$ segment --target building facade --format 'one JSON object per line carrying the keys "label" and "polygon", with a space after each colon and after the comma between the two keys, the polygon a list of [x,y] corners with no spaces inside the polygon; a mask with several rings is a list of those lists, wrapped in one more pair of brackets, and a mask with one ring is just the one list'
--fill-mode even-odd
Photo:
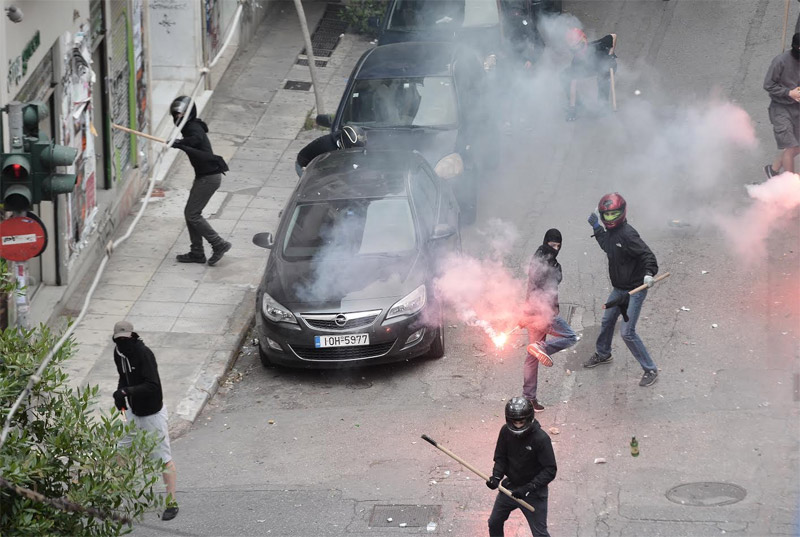
{"label": "building facade", "polygon": [[[76,189],[52,202],[44,201],[31,209],[43,220],[48,232],[48,246],[40,256],[11,267],[28,292],[10,304],[11,319],[26,324],[29,313],[32,319],[45,322],[104,254],[106,244],[139,197],[161,156],[159,148],[111,125],[118,125],[167,138],[173,127],[168,114],[169,105],[176,96],[189,93],[201,79],[201,70],[218,54],[229,31],[233,32],[233,39],[217,65],[202,83],[207,94],[232,58],[240,42],[247,42],[266,13],[266,2],[230,0],[3,0],[4,8],[22,12],[22,20],[14,23],[5,11],[0,24],[0,64],[5,72],[0,89],[0,108],[10,102],[44,101],[51,113],[39,126],[56,143],[76,148],[79,154],[73,166],[63,171],[77,174]],[[9,148],[7,115],[2,114],[5,151]],[[244,16],[234,17],[240,3]]]}

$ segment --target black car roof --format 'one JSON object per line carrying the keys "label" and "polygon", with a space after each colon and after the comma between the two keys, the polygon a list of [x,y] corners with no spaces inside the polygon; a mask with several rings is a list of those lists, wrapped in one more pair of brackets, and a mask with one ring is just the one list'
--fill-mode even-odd
{"label": "black car roof", "polygon": [[371,150],[363,148],[334,151],[317,158],[308,166],[298,187],[297,202],[347,199],[397,197],[408,197],[406,177],[423,161],[420,155],[412,151]]}
{"label": "black car roof", "polygon": [[394,78],[407,77],[438,76],[447,76],[452,74],[452,66],[456,50],[456,43],[432,42],[406,42],[379,46],[368,51],[357,74],[356,79]]}

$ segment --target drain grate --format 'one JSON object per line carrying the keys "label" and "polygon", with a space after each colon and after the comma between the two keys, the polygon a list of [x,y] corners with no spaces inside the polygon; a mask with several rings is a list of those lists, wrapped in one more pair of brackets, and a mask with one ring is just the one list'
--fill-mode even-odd
{"label": "drain grate", "polygon": [[[308,66],[310,61],[306,58],[301,58],[297,60],[296,64],[302,66]],[[315,63],[316,67],[325,67],[328,63],[328,61],[322,60],[316,60]]]}
{"label": "drain grate", "polygon": [[681,505],[698,506],[718,506],[727,505],[739,502],[745,498],[747,493],[745,489],[735,484],[716,482],[698,482],[692,483],[682,484],[672,488],[666,494],[667,499],[673,502]]}
{"label": "drain grate", "polygon": [[[341,4],[328,3],[321,19],[316,28],[311,36],[312,47],[314,57],[330,57],[339,42],[341,34],[346,31],[348,24],[343,18],[343,14],[345,6]],[[305,48],[301,51],[301,55],[308,55]]]}
{"label": "drain grate", "polygon": [[399,527],[400,524],[406,524],[402,527],[425,527],[431,522],[439,522],[441,507],[440,505],[374,505],[369,524],[370,527]]}
{"label": "drain grate", "polygon": [[287,80],[283,88],[283,89],[301,91],[309,91],[312,86],[312,82],[299,81]]}

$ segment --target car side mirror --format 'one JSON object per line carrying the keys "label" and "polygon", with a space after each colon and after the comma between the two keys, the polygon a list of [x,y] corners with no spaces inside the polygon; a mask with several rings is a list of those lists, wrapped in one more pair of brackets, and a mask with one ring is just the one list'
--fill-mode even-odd
{"label": "car side mirror", "polygon": [[267,249],[272,249],[274,245],[274,238],[272,233],[268,232],[261,232],[263,233],[258,233],[253,236],[252,241],[257,246]]}
{"label": "car side mirror", "polygon": [[370,16],[368,19],[368,27],[374,29],[379,29],[381,21],[380,17],[378,16]]}
{"label": "car side mirror", "polygon": [[456,230],[454,226],[444,223],[440,223],[435,226],[431,239],[435,241],[448,238],[456,234]]}
{"label": "car side mirror", "polygon": [[318,114],[315,120],[318,126],[330,128],[333,123],[333,116],[330,114]]}

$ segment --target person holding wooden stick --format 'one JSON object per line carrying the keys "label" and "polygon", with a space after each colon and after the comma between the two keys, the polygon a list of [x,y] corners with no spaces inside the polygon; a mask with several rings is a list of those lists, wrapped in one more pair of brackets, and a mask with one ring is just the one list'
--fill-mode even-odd
{"label": "person holding wooden stick", "polygon": [[[619,194],[615,192],[602,197],[596,210],[589,216],[588,221],[594,231],[594,237],[607,256],[609,274],[612,286],[612,291],[606,303],[618,302],[632,290],[642,285],[652,286],[658,270],[656,257],[634,228],[626,220],[626,200]],[[658,378],[658,369],[636,331],[636,326],[647,291],[645,290],[629,296],[627,310],[621,326],[621,336],[626,345],[645,372],[638,385],[645,387],[653,385]],[[596,343],[596,352],[582,365],[586,368],[592,368],[612,362],[611,346],[615,327],[618,318],[623,312],[617,306],[605,309],[601,324],[601,330]]]}
{"label": "person holding wooden stick", "polygon": [[800,33],[795,33],[793,37],[790,51],[782,53],[774,58],[766,74],[763,86],[770,96],[770,103],[768,109],[770,122],[773,127],[775,138],[779,152],[771,164],[765,165],[764,170],[768,179],[777,175],[783,171],[795,173],[794,159],[800,152]]}
{"label": "person holding wooden stick", "polygon": [[[585,33],[580,28],[573,28],[568,31],[566,36],[567,44],[573,53],[572,62],[562,75],[568,89],[568,96],[569,100],[566,121],[575,121],[577,115],[576,111],[577,101],[577,80],[582,79],[596,77],[598,86],[598,101],[609,103],[613,93],[613,75],[617,68],[615,51],[617,42],[617,34],[608,34],[597,40],[589,42]],[[617,103],[613,102],[614,108]]]}
{"label": "person holding wooden stick", "polygon": [[[485,482],[489,488],[495,490],[501,485],[510,490],[513,498],[521,499],[530,504],[535,510],[521,509],[534,537],[549,537],[547,525],[548,484],[556,477],[557,469],[556,461],[550,437],[535,419],[533,406],[529,400],[523,397],[513,397],[505,406],[506,424],[501,428],[495,449],[493,475]],[[490,537],[504,537],[504,525],[511,512],[520,507],[519,503],[499,492],[488,520],[489,533]]]}
{"label": "person holding wooden stick", "polygon": [[[214,266],[232,246],[230,242],[226,241],[217,233],[203,216],[202,211],[221,184],[221,177],[229,168],[222,157],[213,154],[211,144],[207,135],[208,127],[201,119],[197,118],[195,105],[192,103],[189,111],[190,97],[180,96],[171,103],[170,112],[176,125],[180,124],[186,113],[190,117],[181,130],[183,138],[175,141],[171,147],[183,150],[188,156],[195,173],[195,178],[184,211],[185,219],[189,234],[191,244],[189,253],[177,255],[176,260],[181,263],[198,263]],[[212,248],[212,256],[206,260],[203,240],[209,241]]]}

